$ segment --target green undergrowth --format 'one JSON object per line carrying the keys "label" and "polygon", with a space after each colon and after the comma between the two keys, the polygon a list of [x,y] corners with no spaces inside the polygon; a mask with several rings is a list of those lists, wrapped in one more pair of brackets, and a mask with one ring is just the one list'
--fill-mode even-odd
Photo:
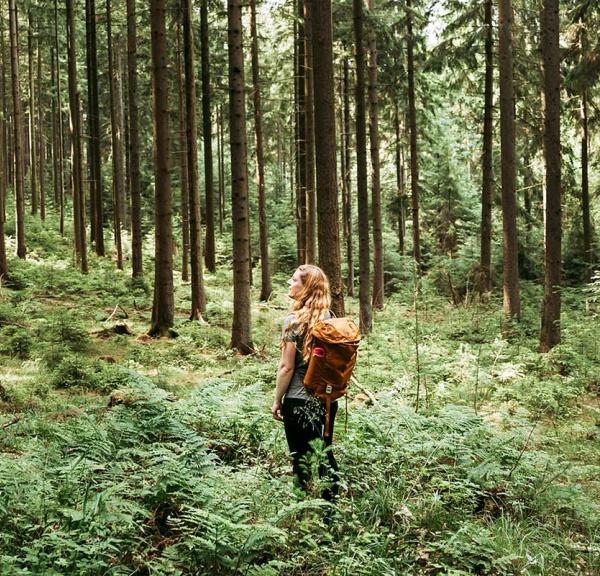
{"label": "green undergrowth", "polygon": [[[362,341],[347,413],[343,401],[336,424],[335,449],[341,472],[341,496],[334,507],[319,498],[323,485],[317,478],[306,496],[295,489],[282,425],[272,420],[269,409],[278,357],[280,321],[286,313],[285,274],[276,274],[272,299],[253,307],[254,355],[243,357],[228,348],[233,296],[227,265],[205,277],[209,302],[203,323],[188,321],[189,286],[176,276],[176,338],[156,340],[147,337],[152,293],[142,281],[134,283],[107,260],[94,260],[91,273],[83,276],[69,263],[70,252],[41,235],[40,245],[26,262],[11,261],[12,278],[0,291],[0,575],[185,575],[189,574],[308,575],[438,574],[457,575],[592,575],[600,573],[600,417],[599,282],[563,291],[562,343],[547,355],[536,352],[541,291],[535,284],[522,284],[523,319],[503,338],[500,301],[478,302],[465,292],[456,300],[442,290],[443,269],[423,279],[416,297],[411,273],[403,272],[375,319],[373,332]],[[347,313],[357,316],[357,301],[347,299]],[[315,446],[316,459],[324,448]]]}

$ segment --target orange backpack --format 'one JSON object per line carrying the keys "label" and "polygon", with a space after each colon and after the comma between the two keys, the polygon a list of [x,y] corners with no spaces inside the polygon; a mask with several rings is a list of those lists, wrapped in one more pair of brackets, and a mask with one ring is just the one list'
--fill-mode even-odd
{"label": "orange backpack", "polygon": [[357,352],[360,339],[360,330],[350,318],[331,318],[317,322],[312,330],[313,339],[310,358],[306,374],[304,378],[304,385],[308,393],[324,401],[326,405],[326,415],[324,436],[329,437],[329,426],[331,401],[338,399],[346,393],[357,357]]}

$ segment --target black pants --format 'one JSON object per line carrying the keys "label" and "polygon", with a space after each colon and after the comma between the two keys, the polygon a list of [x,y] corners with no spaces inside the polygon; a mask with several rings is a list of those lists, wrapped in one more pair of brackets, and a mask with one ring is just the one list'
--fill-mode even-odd
{"label": "black pants", "polygon": [[[291,398],[283,401],[282,412],[285,432],[292,459],[293,470],[302,489],[306,491],[310,478],[310,466],[307,460],[306,456],[313,451],[310,443],[317,439],[322,439],[326,447],[331,446],[335,419],[338,407],[337,402],[331,403],[329,429],[329,436],[324,438],[325,408],[323,403],[317,400],[304,400]],[[338,466],[331,449],[326,451],[327,463],[319,463],[319,477],[330,479],[331,485],[323,491],[322,498],[331,501],[338,494],[339,484]]]}

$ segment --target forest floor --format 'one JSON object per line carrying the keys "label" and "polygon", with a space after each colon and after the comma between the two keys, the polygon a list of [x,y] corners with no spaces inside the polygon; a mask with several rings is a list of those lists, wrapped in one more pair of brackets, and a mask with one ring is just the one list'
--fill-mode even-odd
{"label": "forest floor", "polygon": [[[501,302],[453,304],[424,279],[416,303],[411,285],[388,297],[384,309],[376,313],[373,333],[363,340],[346,416],[343,401],[336,425],[335,450],[341,469],[343,490],[335,507],[321,500],[318,479],[307,496],[294,489],[282,426],[269,416],[279,349],[280,322],[288,309],[284,274],[274,277],[275,293],[269,302],[253,304],[254,356],[240,356],[228,348],[232,306],[231,271],[224,265],[205,278],[209,305],[203,323],[187,321],[190,286],[177,279],[175,339],[148,339],[152,293],[142,282],[134,283],[107,260],[93,259],[88,276],[73,270],[66,245],[44,250],[43,243],[24,262],[11,260],[12,284],[0,290],[0,575],[127,574],[371,575],[378,574],[501,574],[600,575],[600,329],[597,304],[583,288],[563,291],[563,343],[546,356],[536,353],[541,292],[536,285],[523,283],[524,316],[509,342],[500,336]],[[347,299],[348,313],[357,317],[357,301]]]}

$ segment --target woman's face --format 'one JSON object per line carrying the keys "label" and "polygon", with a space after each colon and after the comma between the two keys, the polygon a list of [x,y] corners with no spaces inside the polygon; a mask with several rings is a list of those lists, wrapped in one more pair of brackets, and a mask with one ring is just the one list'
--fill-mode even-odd
{"label": "woman's face", "polygon": [[300,271],[296,270],[293,275],[288,281],[288,285],[289,287],[288,292],[288,296],[293,299],[296,299],[299,294],[301,290],[303,285],[302,278]]}

